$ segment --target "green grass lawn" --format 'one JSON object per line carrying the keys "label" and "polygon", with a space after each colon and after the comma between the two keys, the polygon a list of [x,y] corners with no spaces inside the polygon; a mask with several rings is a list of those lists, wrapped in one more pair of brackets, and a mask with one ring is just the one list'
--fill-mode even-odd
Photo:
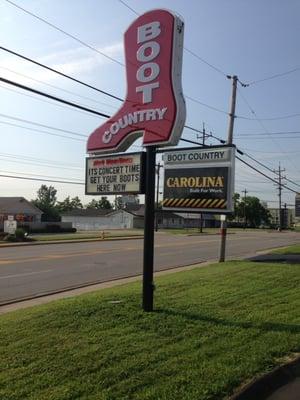
{"label": "green grass lawn", "polygon": [[274,254],[300,254],[300,245],[293,245],[286,247],[277,249],[271,252]]}
{"label": "green grass lawn", "polygon": [[[160,229],[158,230],[167,233],[176,235],[185,234],[183,235],[201,234],[199,228],[171,228],[167,229]],[[230,234],[235,233],[254,231],[261,231],[259,232],[266,231],[271,231],[272,233],[272,230],[264,229],[266,230],[252,228],[248,228],[244,230],[243,228],[228,228],[226,232]],[[220,232],[220,228],[203,228],[203,234],[219,234]]]}
{"label": "green grass lawn", "polygon": [[[102,236],[102,231],[95,231],[91,232],[78,232],[74,233],[54,234],[39,234],[31,235],[31,237],[38,241],[65,240],[71,240],[96,239],[100,239]],[[136,230],[104,230],[104,238],[124,237],[137,236],[143,235],[143,230],[139,230],[135,229]]]}
{"label": "green grass lawn", "polygon": [[[200,234],[200,229],[198,228],[182,228],[178,229],[174,228],[169,228],[171,229],[159,229],[159,231],[164,232],[170,234],[176,235],[185,234],[183,235],[190,234]],[[205,234],[215,234],[219,232],[219,229],[211,228],[203,228],[202,233]]]}
{"label": "green grass lawn", "polygon": [[152,313],[141,312],[141,282],[96,292],[0,316],[0,400],[73,400],[77,399],[90,400],[183,400],[224,399],[241,384],[275,367],[284,357],[300,350],[300,265],[266,264],[246,262],[229,262],[164,276],[156,279],[155,304],[156,311]]}

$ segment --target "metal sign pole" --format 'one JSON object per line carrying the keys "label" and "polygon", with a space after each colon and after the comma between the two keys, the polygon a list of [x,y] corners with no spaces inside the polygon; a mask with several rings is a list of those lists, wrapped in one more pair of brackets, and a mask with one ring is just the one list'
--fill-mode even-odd
{"label": "metal sign pole", "polygon": [[145,185],[146,183],[145,198],[144,241],[143,264],[143,310],[149,312],[153,311],[153,293],[154,289],[153,276],[154,252],[154,219],[155,209],[154,205],[155,201],[155,168],[156,150],[154,146],[150,146],[146,148],[146,166]]}

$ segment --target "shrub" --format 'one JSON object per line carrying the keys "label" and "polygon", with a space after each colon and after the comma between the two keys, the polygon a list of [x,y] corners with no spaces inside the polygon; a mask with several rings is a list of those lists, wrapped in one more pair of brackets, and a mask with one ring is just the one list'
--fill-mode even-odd
{"label": "shrub", "polygon": [[0,232],[0,240],[5,240],[5,238],[7,235],[7,233],[5,232]]}
{"label": "shrub", "polygon": [[19,241],[24,241],[26,236],[26,231],[22,228],[17,228],[14,235],[15,235],[16,240]]}
{"label": "shrub", "polygon": [[12,242],[16,242],[17,240],[15,235],[13,234],[9,234],[5,237],[5,241]]}

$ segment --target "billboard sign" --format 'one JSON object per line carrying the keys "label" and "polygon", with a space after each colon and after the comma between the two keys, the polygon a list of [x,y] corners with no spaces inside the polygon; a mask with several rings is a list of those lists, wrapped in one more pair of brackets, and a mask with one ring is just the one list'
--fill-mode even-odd
{"label": "billboard sign", "polygon": [[228,213],[233,212],[234,172],[235,150],[235,146],[212,147],[197,149],[193,148],[174,151],[165,153],[163,158],[165,167],[163,209],[167,210],[193,212]]}
{"label": "billboard sign", "polygon": [[17,228],[17,221],[15,220],[5,220],[4,223],[4,232],[10,234],[14,234]]}
{"label": "billboard sign", "polygon": [[144,153],[127,153],[111,156],[86,158],[86,189],[85,193],[88,195],[101,195],[124,194],[136,194],[144,192],[143,181],[144,159]]}
{"label": "billboard sign", "polygon": [[146,13],[137,18],[129,27],[124,36],[125,58],[127,81],[127,94],[124,102],[120,109],[108,120],[94,131],[89,137],[87,145],[87,152],[91,154],[110,153],[126,150],[138,137],[143,136],[143,146],[154,146],[176,145],[180,138],[184,125],[186,113],[185,103],[182,91],[181,80],[184,22],[170,11],[158,9]]}
{"label": "billboard sign", "polygon": [[297,195],[296,193],[295,202],[295,217],[300,217],[300,193],[298,193]]}

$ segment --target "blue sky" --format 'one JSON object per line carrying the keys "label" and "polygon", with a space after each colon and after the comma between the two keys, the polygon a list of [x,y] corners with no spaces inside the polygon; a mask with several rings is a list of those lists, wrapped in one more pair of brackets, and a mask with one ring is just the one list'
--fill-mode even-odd
{"label": "blue sky", "polygon": [[[234,142],[239,148],[272,169],[284,168],[286,177],[300,185],[300,133],[288,134],[271,134],[281,132],[299,131],[300,116],[285,117],[300,113],[300,79],[299,26],[300,4],[299,0],[250,0],[198,0],[180,1],[156,0],[148,1],[126,0],[126,4],[140,14],[153,8],[167,8],[181,15],[185,22],[185,48],[195,53],[198,59],[185,50],[183,61],[183,87],[185,95],[220,111],[216,111],[187,99],[187,125],[201,129],[204,121],[206,129],[219,138],[226,139],[231,88],[231,82],[223,74],[238,75],[241,82],[253,84],[246,88],[238,86]],[[0,174],[34,177],[47,176],[58,179],[84,181],[85,138],[64,133],[68,138],[30,131],[8,124],[16,124],[39,129],[32,125],[5,117],[10,116],[79,133],[87,136],[104,121],[99,117],[64,106],[60,106],[51,101],[45,102],[35,95],[25,96],[23,91],[0,83],[0,121],[1,131]],[[60,70],[90,84],[121,97],[126,96],[125,67],[113,62],[20,10],[4,0],[0,0],[0,19],[1,45]],[[123,63],[123,34],[136,15],[119,0],[72,0],[15,0],[15,3],[54,24],[113,58]],[[17,58],[0,50],[0,71],[2,76],[111,115],[120,106],[119,102]],[[237,161],[236,170],[235,191],[240,193],[246,188],[250,194],[268,202],[269,206],[277,206],[278,196],[274,184]],[[29,199],[34,199],[41,182],[0,177],[1,196],[24,196]],[[67,196],[79,196],[85,204],[92,198],[84,196],[84,186],[53,183],[58,191],[58,199],[63,200]],[[295,193],[283,190],[283,202],[294,204]],[[245,156],[241,156],[244,160],[270,176],[276,176]],[[182,138],[197,140],[196,134],[185,129]],[[264,81],[260,80],[295,69],[294,72]],[[296,191],[300,187],[288,182],[288,186]],[[207,144],[219,144],[213,139],[208,139]],[[139,140],[131,150],[138,151]],[[49,129],[41,129],[45,131],[60,134]],[[206,63],[218,68],[220,73]]]}

